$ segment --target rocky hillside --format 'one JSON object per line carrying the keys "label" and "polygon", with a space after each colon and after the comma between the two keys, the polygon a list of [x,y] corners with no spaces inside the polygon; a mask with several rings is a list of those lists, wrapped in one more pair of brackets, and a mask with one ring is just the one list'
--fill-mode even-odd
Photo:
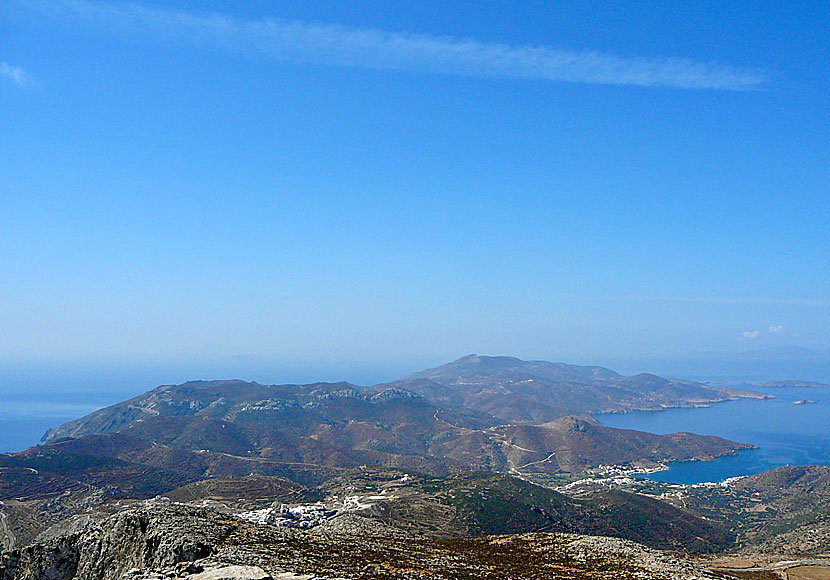
{"label": "rocky hillside", "polygon": [[[303,496],[306,492],[296,487],[313,488],[357,467],[396,468],[415,474],[438,476],[480,470],[530,476],[567,477],[604,464],[623,462],[644,467],[675,459],[708,458],[730,452],[741,444],[711,437],[687,434],[658,435],[609,428],[575,418],[563,418],[545,425],[508,425],[478,428],[475,421],[438,409],[419,399],[326,396],[318,405],[301,415],[300,427],[270,408],[256,419],[240,424],[230,420],[199,416],[150,416],[119,432],[56,440],[18,453],[0,455],[0,499],[9,524],[21,540],[28,539],[46,524],[103,503],[149,498],[181,488],[179,500],[216,485],[216,479],[254,475],[283,478],[286,482],[268,492],[275,497]],[[348,405],[355,410],[352,419],[330,420],[329,404],[336,408]],[[239,488],[239,497],[252,493],[252,489]],[[376,413],[359,415],[377,406]]]}
{"label": "rocky hillside", "polygon": [[[117,487],[125,497],[148,497],[207,477],[257,474],[286,477],[305,485],[315,485],[343,470],[361,466],[399,468],[415,473],[442,475],[454,472],[482,470],[526,474],[573,474],[604,464],[631,464],[650,468],[667,461],[714,458],[747,446],[722,439],[690,434],[659,435],[603,427],[590,419],[565,416],[543,424],[506,423],[507,407],[497,409],[499,415],[464,406],[465,388],[449,380],[442,395],[417,389],[417,380],[367,389],[344,383],[319,383],[307,385],[264,385],[240,381],[197,381],[162,387],[49,431],[42,446],[0,458],[0,467],[35,469],[41,477],[52,476],[88,485]],[[544,394],[531,378],[524,386],[514,381],[520,369],[552,381],[600,381],[582,391],[617,393],[615,404],[622,405],[636,390],[630,380],[606,369],[521,361],[507,358],[467,357],[453,364],[421,374],[432,382],[462,371],[481,388],[492,392],[497,384],[509,385],[517,401],[531,395],[539,399]],[[665,400],[677,402],[678,384],[654,377],[645,382]],[[578,397],[573,384],[559,383],[558,390]],[[704,385],[682,387],[700,399]],[[656,398],[643,392],[639,394],[645,406]]]}
{"label": "rocky hillside", "polygon": [[[722,549],[733,540],[725,528],[664,502],[617,491],[600,491],[574,498],[527,482],[565,480],[612,463],[629,469],[654,467],[671,460],[709,460],[747,446],[723,439],[686,433],[662,435],[602,427],[585,412],[697,404],[736,397],[740,393],[646,375],[628,378],[601,367],[580,367],[507,358],[471,356],[391,384],[362,387],[344,383],[269,385],[240,381],[198,381],[163,386],[47,432],[41,445],[18,453],[0,455],[0,518],[7,554],[6,569],[31,570],[25,546],[39,537],[39,550],[51,549],[55,560],[97,579],[95,564],[84,560],[87,542],[98,542],[103,518],[122,527],[133,521],[121,514],[128,506],[163,495],[167,501],[214,507],[226,516],[258,523],[319,528],[341,512],[359,510],[364,525],[369,514],[373,526],[431,541],[429,550],[446,550],[449,542],[487,534],[558,532],[617,536],[660,548],[710,552]],[[358,496],[353,492],[366,470],[393,470],[399,480],[390,496],[377,491]],[[124,556],[144,570],[173,565],[170,554],[157,557],[146,552]],[[47,527],[75,522],[73,535],[42,534]]]}
{"label": "rocky hillside", "polygon": [[466,578],[497,579],[508,577],[517,579],[566,578],[578,580],[624,578],[652,580],[711,579],[716,577],[693,563],[626,540],[565,534],[530,534],[442,540],[421,540],[378,533],[378,526],[360,524],[365,518],[351,518],[347,525],[332,526],[331,531],[314,532],[252,524],[213,511],[182,506],[153,506],[127,510],[81,529],[67,529],[28,547],[0,555],[0,579],[103,580],[165,578],[216,579],[325,578],[421,579],[425,574],[434,579]]}
{"label": "rocky hillside", "polygon": [[[331,421],[354,420],[383,411],[396,412],[374,404],[390,400],[422,399],[430,410],[440,408],[450,422],[467,428],[519,422],[540,424],[570,415],[583,415],[596,412],[690,406],[749,396],[763,397],[757,393],[691,382],[670,380],[648,374],[626,377],[601,367],[587,367],[512,358],[470,355],[456,361],[389,384],[361,387],[345,383],[319,383],[307,385],[264,385],[241,381],[194,381],[178,385],[166,385],[48,431],[42,442],[122,431],[155,418],[168,418],[167,425],[176,426],[175,418],[198,416],[202,418],[251,425],[263,417],[277,417],[298,429],[318,419]],[[206,433],[197,431],[181,434],[194,439],[205,437]],[[221,434],[222,439],[229,440],[234,436],[230,432]],[[258,433],[263,445],[267,433]]]}
{"label": "rocky hillside", "polygon": [[785,466],[730,482],[726,485],[690,490],[681,503],[711,518],[726,522],[735,530],[738,543],[745,551],[797,555],[830,555],[830,467],[809,465],[805,466]]}
{"label": "rocky hillside", "polygon": [[[543,425],[493,425],[477,416],[439,407],[421,397],[401,391],[391,390],[368,396],[346,389],[312,391],[290,405],[284,398],[231,403],[219,415],[215,405],[203,404],[191,384],[155,390],[140,408],[143,416],[113,432],[54,440],[20,453],[0,455],[0,469],[14,470],[15,476],[0,486],[6,497],[35,495],[50,487],[59,490],[77,487],[116,487],[122,497],[145,498],[208,477],[257,474],[286,477],[306,485],[315,485],[343,470],[360,466],[393,467],[416,473],[439,475],[455,472],[482,470],[529,474],[533,473],[558,474],[577,473],[603,464],[628,463],[647,467],[671,460],[710,459],[746,446],[719,438],[688,434],[659,435],[604,427],[589,421],[568,417]],[[213,397],[238,385],[223,383],[203,383],[198,386]],[[189,401],[187,412],[181,411],[180,401]]]}
{"label": "rocky hillside", "polygon": [[487,535],[550,531],[610,536],[633,540],[654,548],[675,549],[699,553],[720,551],[731,545],[731,537],[726,526],[708,521],[694,514],[655,499],[620,491],[602,490],[575,498],[516,477],[486,473],[454,474],[443,478],[416,479],[404,486],[396,485],[387,500],[378,502],[366,514],[416,535],[430,537],[460,538]]}

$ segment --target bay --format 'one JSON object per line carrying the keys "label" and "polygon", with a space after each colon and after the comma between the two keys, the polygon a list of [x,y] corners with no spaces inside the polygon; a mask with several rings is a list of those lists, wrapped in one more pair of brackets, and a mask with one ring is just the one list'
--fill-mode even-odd
{"label": "bay", "polygon": [[[768,400],[746,399],[714,404],[706,407],[620,413],[597,414],[596,418],[605,426],[660,433],[687,432],[724,437],[731,440],[756,445],[758,449],[748,450],[712,461],[672,462],[667,470],[646,475],[650,479],[664,482],[690,484],[721,481],[730,477],[755,474],[778,466],[810,464],[830,465],[830,388],[768,388],[761,391],[776,397]],[[797,405],[797,401],[816,401]]]}

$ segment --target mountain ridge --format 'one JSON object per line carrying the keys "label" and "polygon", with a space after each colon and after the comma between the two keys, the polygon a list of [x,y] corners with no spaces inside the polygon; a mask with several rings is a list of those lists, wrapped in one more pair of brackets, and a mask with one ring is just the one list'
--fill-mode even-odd
{"label": "mountain ridge", "polygon": [[[392,523],[428,536],[443,530],[446,538],[485,534],[548,531],[605,534],[628,538],[666,549],[721,550],[732,540],[728,530],[680,507],[617,490],[597,490],[566,496],[547,486],[607,472],[609,465],[622,474],[651,469],[675,460],[710,460],[751,446],[721,438],[689,433],[657,434],[605,427],[590,416],[596,409],[622,411],[698,405],[745,396],[743,392],[644,373],[629,378],[609,369],[469,354],[453,362],[386,383],[363,387],[346,382],[270,385],[240,380],[189,381],[178,385],[164,385],[48,431],[41,444],[21,452],[0,455],[0,500],[17,540],[32,541],[44,528],[92,512],[104,515],[141,501],[218,502],[237,516],[280,519],[281,501],[300,502],[299,510],[331,510],[311,503],[318,497],[345,507],[362,477],[373,471],[395,474],[380,487],[368,488],[352,503],[373,502],[378,525]],[[400,519],[410,512],[423,520],[413,528]],[[455,514],[450,526],[439,523],[446,514]],[[413,477],[420,483],[403,484]]]}
{"label": "mountain ridge", "polygon": [[[199,454],[192,460],[203,466],[203,472],[236,472],[229,462],[247,462],[262,474],[277,475],[270,466],[278,463],[314,465],[334,469],[366,465],[406,468],[439,475],[462,470],[577,472],[610,463],[630,463],[650,468],[672,460],[711,459],[748,446],[718,438],[689,434],[654,435],[599,426],[590,415],[590,411],[691,405],[742,396],[741,392],[689,382],[679,382],[648,374],[626,377],[608,369],[470,354],[453,362],[413,374],[398,381],[364,387],[345,382],[269,385],[239,380],[190,381],[177,385],[164,385],[46,432],[42,445],[99,437],[101,449],[125,447],[111,456],[120,460],[135,461],[134,446],[159,445],[181,453]],[[149,456],[155,466],[166,453],[157,448],[141,452],[139,464]]]}
{"label": "mountain ridge", "polygon": [[701,405],[747,397],[763,398],[767,396],[755,392],[694,382],[668,379],[646,372],[628,377],[601,366],[584,366],[542,361],[526,361],[513,357],[470,354],[444,365],[414,373],[402,379],[369,387],[370,390],[393,386],[411,390],[429,399],[490,414],[505,422],[543,423],[568,415],[584,415],[593,413],[641,410],[658,410],[672,407]]}

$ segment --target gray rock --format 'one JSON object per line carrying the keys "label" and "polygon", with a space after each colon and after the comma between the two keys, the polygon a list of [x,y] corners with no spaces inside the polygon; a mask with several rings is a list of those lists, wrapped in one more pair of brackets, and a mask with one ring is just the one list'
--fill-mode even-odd
{"label": "gray rock", "polygon": [[195,575],[189,576],[189,580],[273,580],[271,575],[267,573],[261,568],[252,566],[229,565],[211,569]]}

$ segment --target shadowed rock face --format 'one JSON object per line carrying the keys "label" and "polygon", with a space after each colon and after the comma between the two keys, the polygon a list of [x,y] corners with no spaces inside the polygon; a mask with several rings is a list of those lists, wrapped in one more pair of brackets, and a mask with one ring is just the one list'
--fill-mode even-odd
{"label": "shadowed rock face", "polygon": [[531,579],[556,577],[557,571],[567,571],[567,578],[584,579],[608,578],[609,569],[618,577],[671,580],[695,577],[709,580],[708,572],[690,563],[624,540],[563,534],[529,534],[514,536],[495,536],[444,541],[381,537],[366,533],[344,535],[338,532],[317,534],[266,527],[255,527],[203,510],[170,505],[130,510],[111,517],[85,531],[58,536],[25,549],[3,554],[0,558],[0,579],[103,580],[165,578],[188,578],[196,580],[287,578],[311,574],[319,578],[371,578],[407,579],[422,578],[425,570],[434,578],[524,578]]}
{"label": "shadowed rock face", "polygon": [[0,566],[0,579],[40,578],[117,579],[131,568],[159,568],[172,566],[178,562],[196,560],[210,556],[216,541],[229,531],[229,527],[217,518],[193,518],[194,510],[170,508],[166,513],[160,510],[135,510],[122,512],[106,520],[100,525],[94,525],[85,530],[62,535],[56,532],[51,539],[3,554]]}

